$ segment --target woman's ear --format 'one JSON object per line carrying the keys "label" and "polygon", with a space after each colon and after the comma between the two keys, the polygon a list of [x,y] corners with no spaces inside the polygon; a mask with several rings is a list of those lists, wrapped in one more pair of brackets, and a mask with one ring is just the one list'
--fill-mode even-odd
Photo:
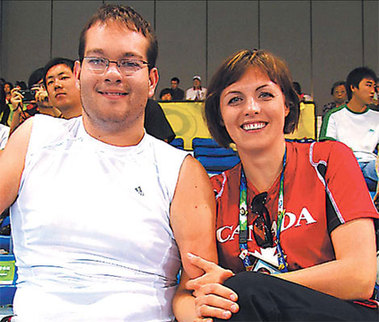
{"label": "woman's ear", "polygon": [[290,109],[287,105],[286,103],[285,108],[285,117],[287,117],[289,115],[290,111]]}

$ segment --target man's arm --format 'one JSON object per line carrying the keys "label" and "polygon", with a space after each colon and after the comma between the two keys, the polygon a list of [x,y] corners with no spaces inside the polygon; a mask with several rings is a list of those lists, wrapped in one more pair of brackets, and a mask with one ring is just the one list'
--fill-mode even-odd
{"label": "man's arm", "polygon": [[172,227],[176,241],[179,247],[182,261],[182,275],[180,285],[174,299],[173,307],[176,318],[180,321],[192,321],[196,318],[194,300],[190,292],[186,290],[184,286],[188,278],[195,278],[202,275],[203,271],[191,263],[188,258],[187,253],[193,253],[213,262],[217,262],[217,255],[215,235],[215,201],[209,178],[206,172],[199,162],[191,156],[187,156],[181,168],[177,185],[171,207],[170,214]]}
{"label": "man's arm", "polygon": [[0,214],[14,202],[17,197],[22,173],[24,168],[26,154],[28,146],[32,125],[32,119],[28,119],[24,124],[17,129],[9,139],[4,150],[0,155]]}

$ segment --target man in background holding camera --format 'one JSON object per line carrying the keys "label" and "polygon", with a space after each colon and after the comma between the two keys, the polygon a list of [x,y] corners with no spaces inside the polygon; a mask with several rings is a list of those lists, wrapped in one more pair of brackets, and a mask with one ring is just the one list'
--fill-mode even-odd
{"label": "man in background holding camera", "polygon": [[17,127],[30,117],[38,113],[49,115],[55,117],[60,117],[62,113],[56,108],[50,105],[47,92],[46,91],[43,84],[44,69],[42,66],[31,73],[28,82],[28,90],[21,90],[16,88],[12,89],[10,103],[11,101],[11,113],[10,117],[11,121],[10,130],[10,134],[14,132]]}
{"label": "man in background holding camera", "polygon": [[11,98],[12,110],[13,113],[10,132],[12,133],[22,122],[31,116],[39,113],[61,118],[69,119],[81,115],[80,90],[76,85],[75,78],[73,73],[74,61],[64,58],[52,58],[45,66],[34,71],[29,78],[28,84],[30,89],[24,90],[13,89]]}

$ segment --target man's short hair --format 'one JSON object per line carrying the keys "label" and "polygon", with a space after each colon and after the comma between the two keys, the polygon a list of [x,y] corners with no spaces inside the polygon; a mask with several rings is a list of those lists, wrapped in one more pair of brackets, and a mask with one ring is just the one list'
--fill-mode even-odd
{"label": "man's short hair", "polygon": [[163,96],[167,94],[170,94],[172,97],[172,90],[170,88],[166,88],[162,90],[160,94],[160,98],[161,100]]}
{"label": "man's short hair", "polygon": [[13,83],[9,82],[10,81],[5,81],[4,85],[9,85],[10,89],[12,90],[14,87]]}
{"label": "man's short hair", "polygon": [[331,94],[333,97],[335,88],[342,85],[345,86],[346,89],[346,85],[345,81],[336,81],[332,86],[331,90]]}
{"label": "man's short hair", "polygon": [[352,96],[352,92],[351,87],[358,88],[359,88],[359,84],[364,78],[371,79],[375,82],[377,81],[377,77],[374,71],[367,67],[358,67],[351,71],[348,75],[346,81],[346,87],[348,99],[351,100]]}
{"label": "man's short hair", "polygon": [[174,77],[170,80],[172,81],[170,82],[175,81],[179,84],[180,82],[179,78],[175,77]]}
{"label": "man's short hair", "polygon": [[130,30],[142,33],[149,41],[147,52],[147,60],[149,64],[149,69],[155,67],[158,51],[158,42],[155,33],[151,27],[150,23],[145,20],[142,16],[131,7],[113,4],[106,4],[99,8],[97,12],[91,17],[82,30],[80,35],[79,50],[79,59],[81,63],[83,61],[86,42],[86,33],[93,25],[99,22],[105,24],[109,21],[115,21],[123,24]]}
{"label": "man's short hair", "polygon": [[44,66],[44,70],[43,81],[46,89],[46,76],[49,70],[53,67],[57,65],[61,65],[61,64],[65,65],[71,69],[72,72],[74,68],[74,61],[67,58],[57,57],[52,59]]}
{"label": "man's short hair", "polygon": [[44,75],[44,68],[42,67],[39,68],[33,71],[29,77],[28,82],[28,86],[30,89],[33,85],[37,84],[43,79]]}

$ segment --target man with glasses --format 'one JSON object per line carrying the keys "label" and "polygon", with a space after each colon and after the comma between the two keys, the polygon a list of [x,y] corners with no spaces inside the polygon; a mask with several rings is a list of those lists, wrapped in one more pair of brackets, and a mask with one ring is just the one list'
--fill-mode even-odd
{"label": "man with glasses", "polygon": [[79,60],[75,64],[74,73],[81,90],[82,117],[68,120],[39,116],[27,121],[14,133],[0,158],[0,211],[11,204],[12,230],[18,274],[14,308],[18,321],[40,320],[45,321],[165,321],[173,319],[172,301],[177,288],[176,276],[182,265],[181,280],[176,299],[183,309],[193,309],[193,298],[182,286],[188,279],[201,275],[201,271],[190,264],[186,253],[194,253],[213,261],[217,259],[214,232],[214,198],[206,172],[194,158],[145,133],[143,126],[145,106],[148,98],[152,96],[158,81],[158,74],[155,64],[157,53],[157,41],[149,24],[133,9],[116,5],[104,5],[88,22],[81,33],[79,49]]}

